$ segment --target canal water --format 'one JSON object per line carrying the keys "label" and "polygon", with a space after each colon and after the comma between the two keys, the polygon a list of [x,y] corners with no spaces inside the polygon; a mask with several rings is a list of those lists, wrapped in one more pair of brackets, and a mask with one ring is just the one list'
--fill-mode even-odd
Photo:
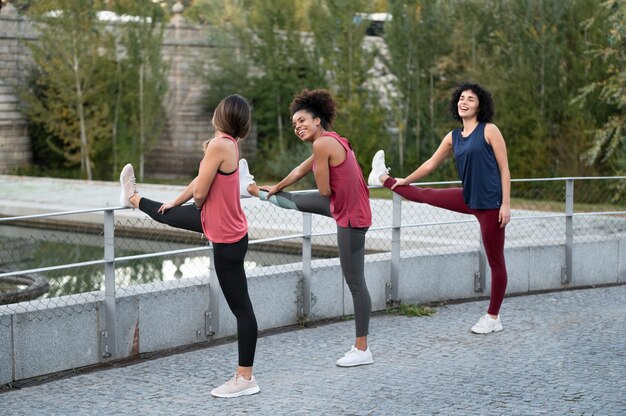
{"label": "canal water", "polygon": [[[17,226],[0,225],[0,272],[31,269],[90,261],[102,260],[104,251],[102,232],[90,230],[76,230],[66,231]],[[199,252],[153,257],[135,260],[116,262],[116,286],[121,287],[156,282],[163,282],[207,275],[210,265],[209,250]],[[160,233],[147,237],[137,238],[116,231],[115,244],[115,258],[206,246],[208,242],[195,233],[166,234]],[[41,298],[46,298],[100,290],[104,289],[104,269],[103,265],[66,268],[38,273],[48,280],[50,288]],[[302,262],[300,238],[277,245],[250,245],[246,256],[245,265],[247,270],[270,267],[279,272],[282,265]],[[15,290],[16,284],[8,284],[0,279],[0,292]],[[321,257],[333,257],[334,253],[324,253]]]}

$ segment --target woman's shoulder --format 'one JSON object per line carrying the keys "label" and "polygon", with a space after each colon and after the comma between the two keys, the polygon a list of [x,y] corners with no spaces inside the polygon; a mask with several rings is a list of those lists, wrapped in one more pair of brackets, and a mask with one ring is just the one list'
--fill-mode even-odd
{"label": "woman's shoulder", "polygon": [[321,136],[316,140],[312,143],[314,149],[332,148],[333,147],[339,144],[340,142],[336,137],[331,135],[326,134]]}
{"label": "woman's shoulder", "polygon": [[221,148],[225,149],[234,147],[237,144],[231,139],[226,137],[222,137],[216,136],[216,137],[209,139],[206,143],[206,148],[220,149]]}
{"label": "woman's shoulder", "polygon": [[484,130],[486,134],[492,133],[499,132],[499,130],[497,126],[493,123],[489,122],[485,122],[484,125]]}
{"label": "woman's shoulder", "polygon": [[204,153],[205,157],[209,156],[217,156],[219,155],[224,156],[229,153],[235,151],[236,144],[233,141],[226,138],[214,137],[206,142]]}

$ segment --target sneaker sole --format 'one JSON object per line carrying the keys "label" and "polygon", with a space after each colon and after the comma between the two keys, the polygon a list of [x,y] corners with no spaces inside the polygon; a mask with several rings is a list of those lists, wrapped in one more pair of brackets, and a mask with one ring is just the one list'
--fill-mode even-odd
{"label": "sneaker sole", "polygon": [[337,363],[336,365],[339,367],[352,367],[364,365],[369,365],[374,363],[374,361],[372,359],[371,361],[365,362],[356,363],[352,364],[341,364]]}
{"label": "sneaker sole", "polygon": [[124,200],[124,193],[125,195],[124,189],[124,185],[123,180],[121,174],[120,176],[120,180],[121,190],[119,200],[120,204],[122,207],[126,207],[127,206]]}
{"label": "sneaker sole", "polygon": [[123,207],[131,207],[129,202],[128,203],[124,201],[125,192],[124,191],[124,184],[123,179],[124,167],[120,173],[120,177],[119,181],[121,186],[120,198],[120,205]]}
{"label": "sneaker sole", "polygon": [[379,180],[375,180],[375,178],[370,176],[368,176],[368,180],[367,182],[368,186],[373,186],[382,187],[384,186],[382,182],[378,179]]}
{"label": "sneaker sole", "polygon": [[501,328],[497,328],[492,331],[488,332],[476,332],[472,330],[471,331],[472,334],[481,335],[485,335],[496,332],[499,332],[503,330],[503,327],[499,327]]}
{"label": "sneaker sole", "polygon": [[242,396],[247,395],[252,395],[260,392],[260,388],[256,385],[255,387],[248,389],[235,393],[229,393],[223,394],[211,392],[212,395],[216,397],[223,398],[230,398]]}

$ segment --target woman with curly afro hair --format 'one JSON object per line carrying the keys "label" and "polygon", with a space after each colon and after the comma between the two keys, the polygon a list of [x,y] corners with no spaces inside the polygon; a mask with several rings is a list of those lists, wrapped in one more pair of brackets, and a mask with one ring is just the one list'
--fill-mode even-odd
{"label": "woman with curly afro hair", "polygon": [[[461,122],[463,127],[455,129],[447,134],[434,154],[407,177],[394,179],[388,175],[388,170],[385,165],[383,150],[379,150],[374,157],[368,181],[371,186],[383,186],[392,190],[408,200],[428,204],[461,213],[475,215],[480,225],[481,234],[491,271],[492,279],[490,302],[487,312],[471,329],[471,333],[484,334],[503,330],[499,314],[507,283],[507,273],[504,255],[505,227],[510,221],[510,175],[505,142],[501,133],[495,124],[491,123],[494,113],[493,101],[490,93],[478,84],[464,83],[457,87],[451,98],[449,109],[454,119]],[[462,188],[435,189],[414,187],[410,184],[430,174],[447,158],[454,153],[457,170],[462,182]]]}
{"label": "woman with curly afro hair", "polygon": [[[294,97],[290,107],[295,135],[302,141],[312,144],[312,155],[294,169],[276,185],[270,186],[258,187],[249,173],[247,163],[244,158],[240,162],[241,180],[241,193],[259,197],[284,208],[319,214],[334,218],[337,224],[337,237],[341,268],[353,298],[356,333],[355,343],[345,355],[336,362],[338,366],[349,367],[373,363],[373,358],[367,343],[367,339],[371,309],[371,300],[364,276],[364,259],[365,235],[372,222],[368,188],[349,141],[332,130],[332,123],[336,115],[336,107],[334,99],[327,90],[317,89],[303,91]],[[282,192],[283,189],[293,184],[313,171],[318,191],[298,193]]]}

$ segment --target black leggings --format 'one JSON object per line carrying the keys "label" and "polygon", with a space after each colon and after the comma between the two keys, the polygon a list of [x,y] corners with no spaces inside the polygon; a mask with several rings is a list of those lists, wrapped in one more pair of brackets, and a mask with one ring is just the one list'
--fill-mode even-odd
{"label": "black leggings", "polygon": [[173,227],[203,233],[200,213],[202,212],[193,205],[183,205],[174,207],[166,211],[164,215],[157,211],[163,204],[163,203],[142,197],[139,203],[139,209],[156,221]]}
{"label": "black leggings", "polygon": [[[235,243],[213,243],[214,249],[214,265],[220,286],[231,311],[235,315],[237,322],[237,329],[239,360],[238,365],[244,367],[252,367],[253,365],[258,333],[257,322],[248,292],[247,281],[244,266],[244,260],[248,245],[248,234]],[[144,198],[140,198],[139,209],[156,221],[177,228],[203,233],[200,212],[194,205],[186,205],[174,207],[162,214],[157,211],[163,203]]]}
{"label": "black leggings", "polygon": [[[371,312],[371,300],[364,276],[365,234],[369,228],[358,228],[337,226],[338,247],[341,267],[346,282],[353,298],[356,332],[356,337],[367,336]],[[329,198],[322,196],[319,192],[315,191],[300,193],[292,193],[281,191],[270,197],[269,202],[286,209],[295,209],[302,212],[318,214],[332,218]],[[259,198],[263,200],[268,200],[266,191],[261,190]]]}

